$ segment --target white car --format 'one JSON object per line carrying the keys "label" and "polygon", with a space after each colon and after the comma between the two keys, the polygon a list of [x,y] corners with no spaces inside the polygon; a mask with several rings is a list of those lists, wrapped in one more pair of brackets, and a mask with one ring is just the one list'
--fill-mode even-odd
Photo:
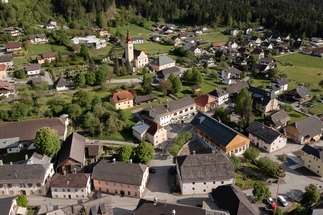
{"label": "white car", "polygon": [[278,199],[284,207],[288,206],[288,204],[284,197],[280,195],[279,194]]}
{"label": "white car", "polygon": [[275,204],[274,200],[270,197],[268,198],[267,199],[268,204],[273,205],[271,204]]}

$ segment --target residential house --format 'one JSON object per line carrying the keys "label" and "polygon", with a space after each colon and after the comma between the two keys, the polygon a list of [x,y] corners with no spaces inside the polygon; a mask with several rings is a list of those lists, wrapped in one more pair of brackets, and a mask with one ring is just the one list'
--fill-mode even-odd
{"label": "residential house", "polygon": [[194,32],[180,32],[178,35],[178,37],[182,40],[184,40],[189,37],[193,37],[194,36]]}
{"label": "residential house", "polygon": [[322,135],[323,131],[323,123],[317,116],[313,115],[311,116],[306,118],[285,126],[284,131],[285,135],[291,140],[301,144],[304,144],[312,142],[319,141]]}
{"label": "residential house", "polygon": [[323,152],[322,148],[316,148],[308,144],[305,144],[302,149],[302,153],[301,158],[304,162],[304,167],[305,167],[315,173],[322,177],[323,176],[323,172],[321,168],[320,169],[321,165],[323,168]]}
{"label": "residential house", "polygon": [[240,31],[237,29],[231,29],[230,31],[230,35],[237,36],[235,35],[239,34]]}
{"label": "residential house", "polygon": [[197,43],[199,40],[199,38],[193,37],[188,37],[190,38],[186,38],[184,41],[184,42],[192,44],[197,44]]}
{"label": "residential house", "polygon": [[48,24],[50,24],[56,26],[57,26],[57,21],[51,18],[50,20],[49,18]]}
{"label": "residential house", "polygon": [[217,105],[216,99],[214,97],[207,94],[203,94],[199,96],[194,100],[196,104],[196,109],[201,112],[204,113],[214,109]]}
{"label": "residential house", "polygon": [[[20,207],[17,205],[16,196],[12,197],[2,198],[0,200],[0,205],[1,211],[3,215],[17,215],[17,213]],[[25,214],[21,214],[24,215],[28,212],[26,210]]]}
{"label": "residential house", "polygon": [[274,92],[271,92],[257,88],[250,86],[249,85],[248,91],[250,92],[251,96],[253,99],[253,108],[262,112],[265,113],[276,110],[279,110],[279,102]]}
{"label": "residential house", "polygon": [[289,52],[288,47],[286,47],[283,45],[277,45],[273,47],[275,48],[273,49],[278,50],[279,54],[283,55],[284,54],[286,53],[284,52]]}
{"label": "residential house", "polygon": [[311,55],[312,55],[313,52],[312,49],[302,49],[301,52],[302,54]]}
{"label": "residential house", "polygon": [[110,102],[114,105],[116,109],[127,109],[133,107],[133,103],[134,97],[132,93],[131,94],[128,90],[124,90],[122,91],[118,91],[114,92],[112,96],[110,98]]}
{"label": "residential house", "polygon": [[237,49],[238,48],[238,44],[234,41],[233,40],[229,40],[227,43],[227,46],[231,49]]}
{"label": "residential house", "polygon": [[285,147],[287,143],[287,137],[278,131],[263,124],[257,121],[253,121],[246,130],[249,134],[249,138],[252,143],[258,148],[260,148],[270,153],[277,150],[281,149]]}
{"label": "residential house", "polygon": [[0,139],[0,152],[5,153],[3,154],[19,153],[23,147],[23,146],[19,141],[19,137],[14,137],[12,138],[6,138]]}
{"label": "residential house", "polygon": [[167,131],[164,127],[148,118],[144,118],[143,120],[139,121],[132,127],[133,135],[135,137],[142,142],[143,141],[147,141],[153,144],[154,147],[166,141],[167,139]]}
{"label": "residential house", "polygon": [[208,93],[210,95],[216,99],[216,101],[217,105],[221,105],[228,101],[229,97],[229,94],[226,90],[221,88],[222,87],[216,87],[215,90],[212,91]]}
{"label": "residential house", "polygon": [[313,207],[312,210],[312,215],[319,215],[323,214],[323,203],[319,204]]}
{"label": "residential house", "polygon": [[244,47],[240,47],[240,48],[236,50],[242,55],[249,55],[250,51],[249,52],[249,48]]}
{"label": "residential house", "polygon": [[234,84],[228,87],[226,90],[229,94],[230,97],[235,97],[242,89],[250,87],[249,86],[249,84],[245,81],[241,81],[239,82]]}
{"label": "residential house", "polygon": [[69,85],[66,81],[66,80],[61,77],[59,77],[54,83],[53,85],[56,90],[59,91],[65,90],[69,88]]}
{"label": "residential house", "polygon": [[134,105],[139,105],[152,102],[156,102],[158,99],[157,95],[153,93],[150,94],[142,96],[139,96],[134,99]]}
{"label": "residential house", "polygon": [[6,65],[4,64],[0,64],[0,80],[2,80],[5,76],[6,78],[7,73],[6,72]]}
{"label": "residential house", "polygon": [[41,65],[42,64],[31,64],[27,66],[26,65],[25,70],[27,74],[27,76],[38,75],[40,75]]}
{"label": "residential house", "polygon": [[277,34],[272,35],[269,39],[271,42],[278,42],[278,43],[282,41],[281,37]]}
{"label": "residential house", "polygon": [[44,64],[47,60],[48,62],[49,63],[50,63],[54,61],[55,61],[58,56],[58,52],[49,52],[45,53],[42,53],[42,55],[37,57],[38,64]]}
{"label": "residential house", "polygon": [[165,55],[161,56],[160,56],[149,64],[151,66],[152,70],[153,70],[157,72],[164,69],[172,67],[176,66],[175,65],[176,61],[172,59],[167,56],[163,56]]}
{"label": "residential house", "polygon": [[50,179],[54,173],[53,164],[51,163],[35,164],[29,163],[31,164],[4,164],[0,163],[0,196],[9,195],[17,195],[21,194],[28,195],[46,195],[47,191],[49,187],[49,183]]}
{"label": "residential house", "polygon": [[227,44],[224,42],[220,43],[214,43],[213,42],[212,47],[216,48],[220,48],[225,46]]}
{"label": "residential house", "polygon": [[136,163],[132,163],[132,160],[128,163],[116,161],[112,160],[114,161],[102,160],[94,167],[92,176],[93,184],[95,191],[103,192],[113,194],[118,194],[122,196],[127,196],[141,198],[146,187],[148,180],[149,173],[148,166],[143,164]]}
{"label": "residential house", "polygon": [[69,199],[87,199],[88,196],[91,192],[91,181],[90,174],[82,173],[67,173],[63,174],[59,173],[55,173],[52,177],[50,182],[51,192],[52,198]]}
{"label": "residential house", "polygon": [[285,96],[285,100],[289,100],[296,101],[300,103],[304,102],[310,99],[310,95],[311,91],[307,88],[304,86],[300,86],[296,88],[285,93],[284,98]]}
{"label": "residential house", "polygon": [[263,50],[264,49],[256,48],[252,51],[253,56],[254,55],[259,59],[266,57],[265,56],[265,54]]}
{"label": "residential house", "polygon": [[315,46],[319,46],[323,45],[323,39],[321,38],[313,37],[309,40],[311,40],[310,43],[311,44]]}
{"label": "residential house", "polygon": [[90,159],[92,162],[96,162],[98,161],[102,151],[101,146],[101,141],[97,140],[90,143],[86,143],[85,146],[85,157],[86,159]]}
{"label": "residential house", "polygon": [[160,36],[156,35],[154,37],[153,35],[150,39],[154,42],[160,42],[161,40]]}
{"label": "residential house", "polygon": [[12,27],[8,27],[3,29],[6,34],[9,34],[14,37],[18,36],[23,35],[24,32],[23,31],[21,28]]}
{"label": "residential house", "polygon": [[270,68],[274,68],[276,65],[275,60],[273,58],[269,58],[265,57],[264,58],[260,58],[259,60],[259,64],[266,65],[270,66],[268,67]]}
{"label": "residential house", "polygon": [[252,69],[252,71],[257,70],[258,70],[258,72],[257,77],[261,77],[263,78],[268,77],[268,70],[270,69],[269,65],[261,64],[253,64]]}
{"label": "residential house", "polygon": [[226,185],[218,186],[217,188],[213,189],[211,193],[209,195],[210,200],[215,203],[216,208],[220,210],[222,210],[231,215],[258,215],[259,211],[255,209],[246,196],[237,185],[232,184],[230,185]]}
{"label": "residential house", "polygon": [[85,44],[89,47],[93,46],[96,49],[104,48],[107,45],[106,40],[97,38],[96,36],[90,35],[89,36],[83,37],[75,37],[71,39],[71,43],[72,45],[77,44]]}
{"label": "residential house", "polygon": [[242,31],[243,35],[244,34],[250,35],[253,30],[252,28],[243,28]]}
{"label": "residential house", "polygon": [[46,24],[42,27],[48,30],[55,30],[57,26],[49,23],[47,24]]}
{"label": "residential house", "polygon": [[215,188],[221,185],[234,184],[234,171],[233,166],[229,158],[226,154],[220,153],[211,153],[209,154],[196,154],[180,156],[176,157],[177,182],[181,189],[182,195],[206,194],[210,192]]}
{"label": "residential house", "polygon": [[323,57],[323,48],[314,48],[312,51],[312,55],[316,56]]}
{"label": "residential house", "polygon": [[234,79],[240,79],[241,77],[242,71],[232,66],[221,70],[221,76],[223,85],[224,84],[228,84],[228,85],[232,84]]}
{"label": "residential house", "polygon": [[202,53],[202,48],[196,47],[194,46],[189,49],[193,54],[195,56],[200,56]]}
{"label": "residential house", "polygon": [[143,44],[144,42],[144,38],[140,37],[136,37],[138,38],[133,38],[131,39],[133,44]]}
{"label": "residential house", "polygon": [[4,64],[5,66],[5,70],[9,70],[13,68],[13,57],[10,55],[1,55],[0,58],[0,64]]}
{"label": "residential house", "polygon": [[8,96],[15,93],[15,88],[13,84],[12,86],[12,84],[8,82],[0,81],[0,96],[10,97]]}
{"label": "residential house", "polygon": [[158,81],[163,80],[167,80],[169,78],[170,74],[173,74],[175,76],[180,77],[184,74],[183,73],[179,68],[174,66],[175,67],[166,68],[161,70],[156,73],[155,79]]}
{"label": "residential house", "polygon": [[158,123],[163,126],[176,122],[179,120],[183,120],[184,119],[190,115],[195,113],[196,111],[196,105],[193,99],[189,96],[182,98],[163,104],[152,107],[149,111],[149,116],[153,118],[156,123]]}
{"label": "residential house", "polygon": [[250,42],[252,42],[253,46],[260,46],[261,42],[262,44],[262,39],[261,38],[256,36],[252,36],[250,39]]}
{"label": "residential house", "polygon": [[21,50],[21,46],[22,47],[20,42],[8,42],[7,44],[6,42],[5,48],[7,53],[13,53],[17,52]]}
{"label": "residential house", "polygon": [[267,117],[265,121],[265,124],[269,126],[278,130],[280,130],[287,125],[290,119],[291,119],[287,112],[286,111],[282,109]]}
{"label": "residential house", "polygon": [[60,150],[58,154],[58,158],[56,168],[57,172],[61,173],[80,172],[83,168],[85,164],[85,142],[86,138],[79,134],[75,132],[73,132],[73,133],[69,135],[63,143]]}
{"label": "residential house", "polygon": [[230,156],[234,153],[235,155],[239,155],[243,154],[246,149],[249,148],[250,141],[248,138],[236,131],[222,123],[204,114],[199,112],[194,117],[190,124],[194,127],[199,138],[201,138],[204,143],[210,148],[215,151],[228,154]]}
{"label": "residential house", "polygon": [[180,32],[186,32],[187,31],[187,27],[185,26],[179,26],[178,29]]}
{"label": "residential house", "polygon": [[270,82],[270,89],[272,89],[272,91],[276,94],[278,94],[288,90],[288,86],[289,82],[286,78],[280,78],[272,80]]}
{"label": "residential house", "polygon": [[215,59],[211,56],[202,56],[201,59],[202,64],[203,62],[203,66],[206,62],[208,66],[213,66],[215,63]]}
{"label": "residential house", "polygon": [[30,35],[28,36],[28,40],[29,40],[31,44],[43,44],[48,43],[48,40],[46,35],[44,34],[37,34],[35,35]]}

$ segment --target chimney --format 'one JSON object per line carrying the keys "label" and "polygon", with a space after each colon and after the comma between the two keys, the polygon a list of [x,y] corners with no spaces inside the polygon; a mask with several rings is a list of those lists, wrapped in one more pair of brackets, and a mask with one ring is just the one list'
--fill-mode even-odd
{"label": "chimney", "polygon": [[193,155],[197,154],[196,153],[195,149],[194,151],[193,149]]}
{"label": "chimney", "polygon": [[154,205],[157,205],[157,197],[154,197]]}
{"label": "chimney", "polygon": [[129,159],[129,163],[132,164],[132,159]]}
{"label": "chimney", "polygon": [[172,210],[171,214],[174,215],[176,215],[176,211],[174,210]]}
{"label": "chimney", "polygon": [[76,168],[73,169],[73,174],[76,174]]}
{"label": "chimney", "polygon": [[25,160],[28,160],[28,154],[25,155]]}
{"label": "chimney", "polygon": [[113,157],[113,163],[117,162],[116,161],[115,157],[114,159]]}
{"label": "chimney", "polygon": [[63,174],[65,177],[66,175],[66,171],[64,169]]}
{"label": "chimney", "polygon": [[3,165],[3,160],[0,160],[0,165]]}

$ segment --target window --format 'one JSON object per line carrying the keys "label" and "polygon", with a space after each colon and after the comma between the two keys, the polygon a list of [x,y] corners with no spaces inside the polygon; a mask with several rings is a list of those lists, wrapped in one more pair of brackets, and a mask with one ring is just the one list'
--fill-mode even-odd
{"label": "window", "polygon": [[116,188],[115,191],[116,195],[118,192]]}
{"label": "window", "polygon": [[123,184],[120,184],[121,187],[123,187]]}
{"label": "window", "polygon": [[75,189],[75,192],[78,192],[78,189]]}
{"label": "window", "polygon": [[224,184],[224,181],[221,181],[221,184]]}
{"label": "window", "polygon": [[309,160],[309,163],[311,163],[311,160]]}
{"label": "window", "polygon": [[193,190],[195,190],[194,186],[192,189]]}
{"label": "window", "polygon": [[20,188],[25,188],[26,187],[24,183],[21,183],[20,186]]}
{"label": "window", "polygon": [[307,166],[310,167],[310,165]]}
{"label": "window", "polygon": [[101,187],[99,187],[99,191],[101,191]]}
{"label": "window", "polygon": [[206,185],[206,182],[204,182],[204,185]]}
{"label": "window", "polygon": [[102,181],[98,180],[98,184],[101,184],[101,182]]}
{"label": "window", "polygon": [[40,194],[42,194],[42,191],[40,190],[37,192]]}
{"label": "window", "polygon": [[320,166],[317,167],[320,168]]}
{"label": "window", "polygon": [[206,189],[204,189],[203,192],[206,192]]}
{"label": "window", "polygon": [[12,191],[9,192],[10,194],[14,194],[14,192]]}
{"label": "window", "polygon": [[130,191],[128,191],[128,195],[131,195]]}
{"label": "window", "polygon": [[84,195],[81,196],[84,198]]}
{"label": "window", "polygon": [[36,187],[41,187],[41,184],[39,183],[35,184],[38,186]]}
{"label": "window", "polygon": [[137,196],[137,192],[135,192],[135,196]]}
{"label": "window", "polygon": [[65,189],[62,189],[62,192],[65,192]]}
{"label": "window", "polygon": [[12,184],[8,184],[8,188],[11,188],[12,186]]}
{"label": "window", "polygon": [[84,192],[84,189],[81,189],[81,192]]}
{"label": "window", "polygon": [[215,182],[212,183],[215,184]]}
{"label": "window", "polygon": [[130,188],[130,185],[128,183],[127,187]]}
{"label": "window", "polygon": [[55,192],[57,192],[57,189],[54,189]]}
{"label": "window", "polygon": [[78,195],[76,195],[76,198],[78,198]]}
{"label": "window", "polygon": [[106,189],[106,192],[109,193],[109,189]]}
{"label": "window", "polygon": [[113,183],[114,186],[116,186],[116,183]]}
{"label": "window", "polygon": [[319,170],[317,170],[317,173],[319,173]]}
{"label": "window", "polygon": [[66,198],[66,195],[63,195],[64,198]]}
{"label": "window", "polygon": [[30,183],[29,182],[28,187],[32,187],[32,184]]}
{"label": "window", "polygon": [[2,195],[6,194],[4,193],[6,192],[2,191]]}
{"label": "window", "polygon": [[0,188],[3,188],[3,184],[0,184]]}
{"label": "window", "polygon": [[70,189],[67,189],[67,192],[70,192]]}
{"label": "window", "polygon": [[58,198],[58,195],[55,195],[55,198]]}
{"label": "window", "polygon": [[196,182],[192,182],[193,186],[195,183]]}
{"label": "window", "polygon": [[135,184],[134,186],[135,190],[137,187]]}

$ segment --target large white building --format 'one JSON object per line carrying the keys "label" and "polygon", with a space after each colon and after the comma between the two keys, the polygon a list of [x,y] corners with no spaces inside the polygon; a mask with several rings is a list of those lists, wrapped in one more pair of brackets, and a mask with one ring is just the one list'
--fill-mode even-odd
{"label": "large white building", "polygon": [[135,50],[133,46],[133,42],[130,35],[130,31],[128,29],[127,34],[127,36],[125,44],[125,50],[124,54],[122,58],[123,62],[125,62],[129,61],[133,66],[137,68],[141,68],[147,65],[148,65],[148,57],[144,52],[144,51],[139,50]]}
{"label": "large white building", "polygon": [[71,43],[72,45],[77,44],[86,44],[89,48],[91,45],[96,49],[98,49],[106,47],[107,43],[106,44],[106,40],[101,40],[103,39],[96,38],[96,36],[88,35],[90,36],[82,37],[75,37],[71,39]]}

